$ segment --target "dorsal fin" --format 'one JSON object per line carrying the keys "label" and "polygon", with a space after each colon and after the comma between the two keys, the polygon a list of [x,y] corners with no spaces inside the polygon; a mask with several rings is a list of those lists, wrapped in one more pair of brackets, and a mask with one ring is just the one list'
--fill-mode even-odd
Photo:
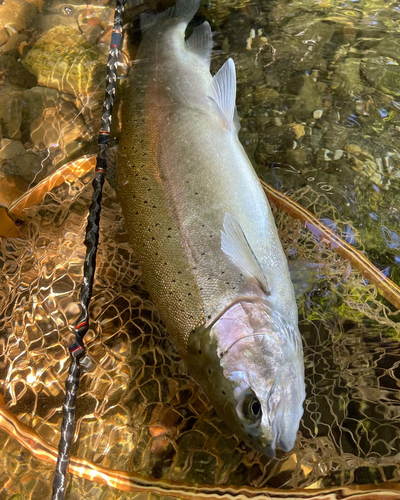
{"label": "dorsal fin", "polygon": [[140,19],[141,31],[144,32],[150,28],[161,22],[163,22],[169,19],[176,19],[188,24],[194,16],[199,8],[200,4],[200,0],[177,0],[175,6],[169,8],[164,11],[157,13],[146,12],[142,14]]}
{"label": "dorsal fin", "polygon": [[223,225],[224,232],[221,231],[221,250],[232,259],[242,272],[255,278],[258,282],[261,288],[265,293],[269,293],[270,291],[265,275],[244,233],[242,228],[237,220],[233,215],[226,213],[224,218]]}
{"label": "dorsal fin", "polygon": [[194,29],[192,35],[187,39],[185,43],[186,49],[192,52],[203,62],[204,62],[208,69],[210,68],[211,56],[213,42],[212,39],[212,32],[209,24],[206,20],[204,23]]}
{"label": "dorsal fin", "polygon": [[224,124],[229,130],[233,130],[233,120],[235,111],[236,89],[236,79],[235,66],[233,61],[230,57],[224,64],[218,72],[213,78],[209,96],[216,104],[223,120]]}

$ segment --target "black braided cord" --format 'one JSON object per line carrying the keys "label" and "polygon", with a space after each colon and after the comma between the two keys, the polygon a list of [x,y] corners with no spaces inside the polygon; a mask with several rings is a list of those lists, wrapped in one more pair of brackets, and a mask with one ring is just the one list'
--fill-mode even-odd
{"label": "black braided cord", "polygon": [[71,361],[66,382],[66,392],[62,412],[61,434],[58,451],[58,457],[53,484],[52,500],[62,500],[65,494],[67,482],[67,472],[70,456],[72,438],[74,431],[76,402],[81,370],[81,362],[86,355],[83,339],[89,328],[88,306],[91,299],[96,265],[96,257],[99,239],[99,228],[102,193],[107,168],[105,154],[108,147],[117,78],[118,57],[122,38],[122,31],[124,8],[126,0],[117,0],[107,68],[106,87],[100,131],[98,139],[98,153],[93,184],[93,194],[88,216],[85,241],[86,252],[80,298],[82,313],[74,327],[75,343],[69,346]]}

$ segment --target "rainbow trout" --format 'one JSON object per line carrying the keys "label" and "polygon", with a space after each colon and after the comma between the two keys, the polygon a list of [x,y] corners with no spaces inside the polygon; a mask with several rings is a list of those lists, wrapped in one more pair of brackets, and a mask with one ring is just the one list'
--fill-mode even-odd
{"label": "rainbow trout", "polygon": [[251,164],[238,138],[239,125],[235,109],[236,80],[234,63],[230,58],[213,78],[210,73],[212,38],[210,25],[206,22],[196,28],[185,42],[185,29],[199,7],[200,0],[178,0],[176,6],[158,14],[143,14],[141,18],[143,37],[130,78],[130,87],[124,104],[117,173],[117,190],[134,250],[150,293],[172,338],[190,373],[207,395],[219,415],[234,432],[253,448],[274,457],[276,445],[286,452],[294,447],[305,395],[303,353],[295,298],[286,259],[280,243],[269,204]]}

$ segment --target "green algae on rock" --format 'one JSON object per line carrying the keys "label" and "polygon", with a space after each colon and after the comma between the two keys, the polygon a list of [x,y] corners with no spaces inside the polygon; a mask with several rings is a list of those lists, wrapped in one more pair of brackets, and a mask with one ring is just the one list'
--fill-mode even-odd
{"label": "green algae on rock", "polygon": [[69,27],[61,26],[56,26],[40,37],[26,56],[23,63],[37,78],[40,85],[56,89],[61,92],[71,93],[76,96],[81,95],[87,95],[97,91],[104,80],[104,68],[106,64],[106,57],[86,40],[79,32]]}

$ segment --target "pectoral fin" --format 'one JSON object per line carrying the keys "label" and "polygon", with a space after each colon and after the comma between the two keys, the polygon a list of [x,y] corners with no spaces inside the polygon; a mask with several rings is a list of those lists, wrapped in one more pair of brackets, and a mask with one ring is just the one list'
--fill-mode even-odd
{"label": "pectoral fin", "polygon": [[221,231],[221,250],[232,259],[242,272],[256,279],[264,293],[269,293],[270,291],[267,280],[257,259],[244,233],[242,228],[236,218],[227,212],[224,217],[223,226],[224,231]]}

